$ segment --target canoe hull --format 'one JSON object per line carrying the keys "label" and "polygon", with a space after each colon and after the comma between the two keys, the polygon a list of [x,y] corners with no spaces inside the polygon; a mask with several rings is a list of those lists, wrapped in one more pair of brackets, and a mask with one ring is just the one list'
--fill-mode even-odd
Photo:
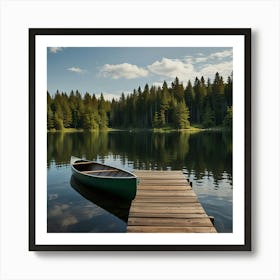
{"label": "canoe hull", "polygon": [[90,187],[96,188],[103,191],[108,192],[119,197],[129,200],[133,200],[134,199],[136,195],[137,183],[137,177],[125,178],[121,178],[113,177],[115,178],[105,177],[101,177],[84,174],[80,172],[71,165],[72,172],[73,176],[83,184]]}

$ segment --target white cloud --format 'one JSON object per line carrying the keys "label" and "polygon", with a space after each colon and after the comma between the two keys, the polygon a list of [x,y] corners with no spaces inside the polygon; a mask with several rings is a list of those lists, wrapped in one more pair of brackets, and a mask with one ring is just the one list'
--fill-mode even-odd
{"label": "white cloud", "polygon": [[59,216],[63,214],[65,210],[67,210],[70,206],[67,204],[63,204],[61,205],[54,205],[49,211],[48,216],[51,217]]}
{"label": "white cloud", "polygon": [[228,57],[232,57],[232,49],[230,50],[225,50],[220,52],[212,53],[210,56],[210,58],[214,58],[214,59],[216,58],[220,60],[222,60],[224,58]]}
{"label": "white cloud", "polygon": [[49,49],[51,53],[58,53],[56,52],[61,51],[64,49],[61,47],[50,47]]}
{"label": "white cloud", "polygon": [[53,200],[58,198],[58,194],[49,194],[48,196],[48,200]]}
{"label": "white cloud", "polygon": [[183,58],[184,63],[185,62],[191,64],[194,62],[194,57],[192,56],[188,56],[190,55],[186,56]]}
{"label": "white cloud", "polygon": [[[126,63],[118,64],[106,64],[101,68],[100,73],[105,77],[109,77],[113,79],[121,79],[119,78],[132,79],[141,77],[145,77],[152,74],[158,76],[158,80],[152,84],[161,87],[164,80],[169,82],[174,80],[177,76],[184,85],[190,80],[193,81],[196,77],[200,78],[202,75],[206,79],[208,78],[213,79],[217,71],[226,79],[232,72],[232,49],[218,52],[214,52],[208,55],[202,53],[198,53],[193,56],[185,56],[180,59],[176,59],[164,57],[148,65],[144,68],[134,65]],[[121,95],[118,93],[107,93],[105,98],[109,100],[116,99]]]}
{"label": "white cloud", "polygon": [[230,76],[231,73],[233,69],[233,66],[232,61],[227,61],[223,62],[215,64],[209,64],[205,65],[199,70],[200,76],[204,76],[205,79],[209,78],[213,80],[216,73],[217,72],[219,72],[220,76],[221,76],[226,80],[228,76]]}
{"label": "white cloud", "polygon": [[[225,58],[232,58],[232,50],[223,50],[225,51],[217,52],[213,53],[205,57],[202,53],[197,54],[194,56],[186,56],[181,59],[175,59],[163,58],[159,61],[156,61],[147,67],[151,73],[161,76],[162,81],[167,78],[167,80],[174,80],[177,76],[180,81],[186,84],[188,80],[194,81],[195,77],[199,78],[203,75],[206,80],[208,78],[213,79],[217,71],[225,80],[231,73],[233,68],[232,59],[228,61],[224,61]],[[159,81],[153,84],[159,85],[160,83]],[[198,66],[197,63],[201,63]]]}
{"label": "white cloud", "polygon": [[123,63],[121,64],[105,64],[101,69],[101,75],[102,73],[104,77],[110,77],[114,79],[121,79],[119,78],[132,79],[141,77],[145,77],[148,75],[148,71],[146,69],[136,66],[138,65],[134,65],[127,63]]}
{"label": "white cloud", "polygon": [[[121,97],[121,93],[108,93],[104,92],[103,95],[104,99],[110,101],[112,101],[113,97],[116,101],[117,100]],[[95,94],[96,98],[100,98],[101,94],[100,92],[99,94]]]}
{"label": "white cloud", "polygon": [[68,226],[73,225],[77,223],[78,223],[78,221],[76,217],[72,215],[73,216],[69,216],[63,219],[62,218],[61,225],[64,226]]}
{"label": "white cloud", "polygon": [[[158,82],[153,82],[153,86],[155,86],[156,88],[160,87],[161,89],[163,85],[163,81],[156,81]],[[170,82],[167,82],[168,85]]]}
{"label": "white cloud", "polygon": [[182,81],[185,81],[185,79],[192,79],[198,74],[194,67],[192,63],[185,62],[181,60],[177,59],[162,58],[162,60],[161,61],[157,61],[152,64],[148,66],[148,68],[153,74],[157,74],[157,75],[174,79],[177,77]]}
{"label": "white cloud", "polygon": [[206,57],[199,57],[194,60],[198,63],[203,62],[205,62],[210,58]]}
{"label": "white cloud", "polygon": [[78,67],[72,67],[70,68],[66,69],[70,71],[72,72],[79,73],[85,72],[86,71]]}

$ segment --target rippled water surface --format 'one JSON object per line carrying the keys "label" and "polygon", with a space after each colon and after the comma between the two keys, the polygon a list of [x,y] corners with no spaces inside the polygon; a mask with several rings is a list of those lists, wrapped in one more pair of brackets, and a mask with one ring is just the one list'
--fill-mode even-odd
{"label": "rippled water surface", "polygon": [[230,134],[219,132],[203,132],[192,134],[182,132],[162,133],[113,131],[114,132],[87,133],[48,133],[47,168],[48,216],[48,232],[126,232],[126,225],[130,203],[114,198],[81,185],[71,177],[71,171],[69,163],[71,155],[93,160],[129,170],[138,169],[167,170],[183,170],[193,184],[193,188],[208,215],[214,216],[216,229],[220,232],[232,232],[232,138]]}

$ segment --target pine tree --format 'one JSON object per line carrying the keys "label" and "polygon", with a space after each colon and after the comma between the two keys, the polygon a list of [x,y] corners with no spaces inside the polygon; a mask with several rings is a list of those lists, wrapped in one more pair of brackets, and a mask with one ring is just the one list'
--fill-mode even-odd
{"label": "pine tree", "polygon": [[175,128],[180,129],[184,129],[189,127],[190,126],[189,117],[189,111],[184,101],[183,102],[179,102],[176,107],[174,113],[174,122]]}
{"label": "pine tree", "polygon": [[55,113],[54,116],[54,127],[56,130],[60,130],[60,131],[64,129],[63,122],[63,120],[59,117],[57,113]]}
{"label": "pine tree", "polygon": [[47,92],[47,129],[51,129],[54,128],[54,115],[52,109],[52,99],[48,91]]}
{"label": "pine tree", "polygon": [[232,131],[233,122],[232,124],[233,111],[232,107],[228,107],[226,116],[225,117],[223,121],[223,126],[228,129],[231,129]]}
{"label": "pine tree", "polygon": [[204,111],[204,113],[202,117],[202,123],[203,127],[207,128],[215,126],[215,116],[214,112],[211,108],[209,102],[207,102],[206,107]]}
{"label": "pine tree", "polygon": [[184,91],[185,97],[185,102],[189,109],[190,113],[190,121],[191,123],[194,122],[195,118],[195,110],[194,106],[195,106],[194,102],[194,98],[195,94],[190,80],[189,79],[185,92]]}
{"label": "pine tree", "polygon": [[48,130],[54,128],[54,119],[53,112],[49,106],[47,109],[47,128]]}
{"label": "pine tree", "polygon": [[153,122],[152,126],[155,128],[161,127],[159,126],[161,125],[160,122],[159,116],[158,112],[155,112],[153,120]]}
{"label": "pine tree", "polygon": [[218,125],[222,124],[222,123],[227,111],[226,98],[225,100],[224,88],[225,90],[223,79],[219,74],[218,71],[215,76],[215,77],[212,88],[213,92],[215,114],[216,124]]}
{"label": "pine tree", "polygon": [[167,85],[167,84],[164,80],[162,91],[160,103],[160,121],[162,126],[163,126],[169,122],[168,117],[168,113],[170,97]]}
{"label": "pine tree", "polygon": [[172,82],[171,87],[171,92],[174,97],[175,97],[178,102],[182,102],[184,99],[184,88],[182,84],[180,84],[178,77],[176,77],[174,82]]}
{"label": "pine tree", "polygon": [[232,88],[233,83],[232,78],[232,73],[231,76],[229,76],[227,80],[227,84],[225,86],[225,96],[227,104],[227,106],[232,106],[232,94],[233,86]]}

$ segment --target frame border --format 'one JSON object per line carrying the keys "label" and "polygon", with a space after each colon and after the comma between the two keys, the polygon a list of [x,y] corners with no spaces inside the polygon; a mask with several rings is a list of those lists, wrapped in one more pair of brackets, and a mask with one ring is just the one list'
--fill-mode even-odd
{"label": "frame border", "polygon": [[[180,28],[176,29],[172,28],[157,29],[151,28],[125,28],[121,29],[101,28],[95,29],[87,28],[83,29],[59,28],[30,28],[29,31],[29,251],[252,251],[251,242],[251,28],[192,28],[188,29],[184,28]],[[244,245],[71,245],[36,245],[35,224],[36,213],[35,212],[35,176],[36,172],[35,153],[36,153],[35,146],[35,97],[36,99],[35,84],[36,79],[35,66],[36,35],[244,35],[244,53],[245,59],[244,64],[245,68],[244,75],[244,90],[245,94],[244,98],[245,104],[244,112],[245,122],[244,141],[245,147],[244,158],[245,162],[244,195],[244,202],[245,206],[244,213],[244,218],[245,225],[244,230]]]}

